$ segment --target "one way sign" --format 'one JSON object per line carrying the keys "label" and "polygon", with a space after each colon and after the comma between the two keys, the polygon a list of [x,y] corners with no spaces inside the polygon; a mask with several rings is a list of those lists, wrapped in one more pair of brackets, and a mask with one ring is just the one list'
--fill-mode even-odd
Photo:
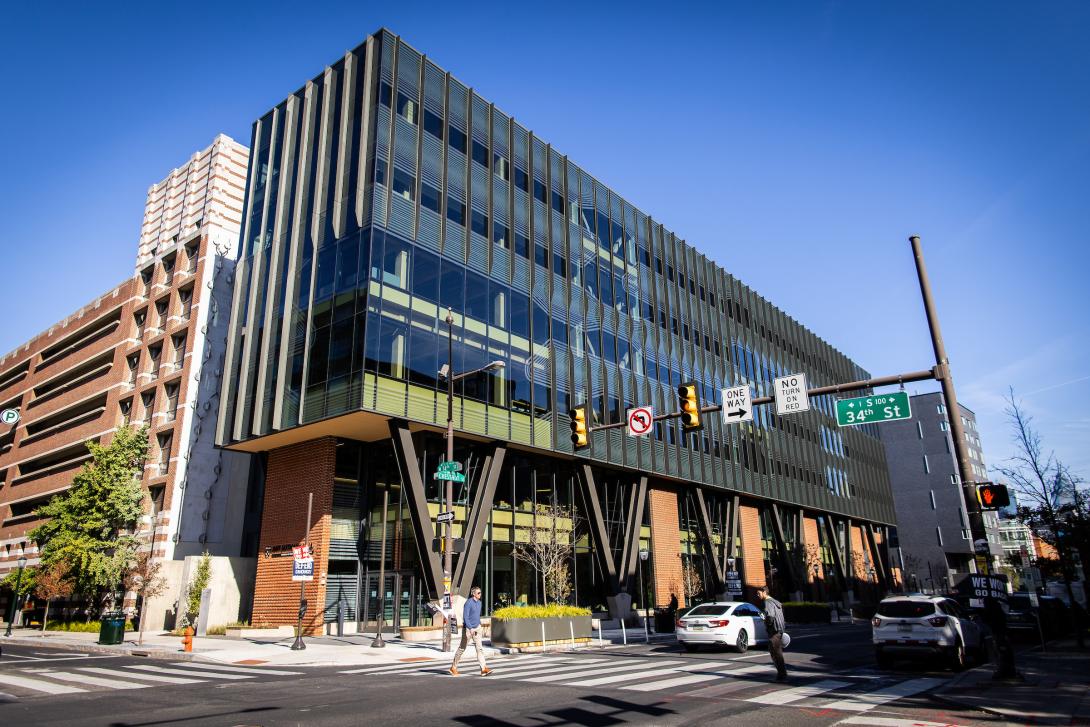
{"label": "one way sign", "polygon": [[722,389],[722,413],[725,424],[734,424],[753,420],[752,394],[748,384]]}

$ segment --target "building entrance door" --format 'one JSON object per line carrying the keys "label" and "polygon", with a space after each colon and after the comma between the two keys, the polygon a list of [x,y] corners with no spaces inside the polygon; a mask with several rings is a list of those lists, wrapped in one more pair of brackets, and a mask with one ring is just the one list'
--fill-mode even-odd
{"label": "building entrance door", "polygon": [[378,586],[379,577],[377,573],[367,574],[363,580],[365,598],[358,627],[363,633],[374,632],[377,626],[380,603],[384,614],[383,633],[396,633],[403,627],[418,624],[421,609],[426,611],[418,580],[411,571],[395,571],[385,573],[384,595],[380,598]]}

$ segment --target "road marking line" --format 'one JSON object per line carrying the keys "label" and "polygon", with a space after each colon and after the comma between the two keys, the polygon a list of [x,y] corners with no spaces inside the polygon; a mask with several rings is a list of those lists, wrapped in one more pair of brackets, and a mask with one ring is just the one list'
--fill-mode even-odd
{"label": "road marking line", "polygon": [[202,673],[194,669],[188,668],[184,670],[167,668],[153,665],[125,665],[124,668],[141,670],[164,674],[169,674],[194,677],[202,679],[224,679],[228,680],[249,679],[254,677],[248,675],[229,674],[206,672]]}
{"label": "road marking line", "polygon": [[735,661],[747,659],[762,658],[768,657],[768,654],[764,653],[758,653],[754,654],[751,654],[737,657],[734,659]]}
{"label": "road marking line", "polygon": [[671,674],[676,675],[680,673],[706,671],[710,669],[719,669],[730,662],[706,662],[702,664],[693,664],[687,667],[678,667],[662,669],[654,668],[643,671],[624,674],[618,674],[575,682],[566,685],[584,687],[605,685],[625,681],[666,676]]}
{"label": "road marking line", "polygon": [[[603,668],[599,667],[582,671],[525,678],[523,681],[532,682],[542,682],[544,683],[569,679],[586,677],[601,673]],[[647,663],[640,663],[638,664],[630,664],[619,666],[610,666],[609,671],[613,673],[645,669],[651,665]],[[655,666],[661,668],[685,662],[680,661],[663,661]]]}
{"label": "road marking line", "polygon": [[783,689],[751,698],[745,701],[770,705],[782,705],[786,704],[851,685],[850,682],[831,680],[823,680],[813,684],[787,689]]}
{"label": "road marking line", "polygon": [[0,684],[5,684],[13,686],[18,686],[37,691],[52,694],[82,693],[87,690],[62,684],[56,684],[41,680],[17,676],[12,674],[4,673],[0,673]]}
{"label": "road marking line", "polygon": [[531,675],[564,672],[570,672],[583,669],[588,665],[593,663],[598,664],[598,670],[606,665],[599,663],[608,661],[603,659],[596,659],[590,660],[584,659],[574,663],[557,664],[549,666],[539,665],[526,665],[517,669],[497,669],[491,676],[496,679],[519,679]]}
{"label": "road marking line", "polygon": [[622,689],[636,691],[656,691],[682,685],[691,684],[720,679],[721,675],[711,674],[690,674],[692,673],[668,679],[620,687]]}
{"label": "road marking line", "polygon": [[37,655],[48,658],[63,657],[87,657],[87,654],[77,653],[54,653],[36,652],[32,652]]}
{"label": "road marking line", "polygon": [[77,674],[66,672],[60,672],[44,671],[42,674],[51,678],[114,689],[132,689],[149,687],[153,685],[128,681],[121,679],[114,678],[108,679],[81,674]]}
{"label": "road marking line", "polygon": [[198,679],[175,677],[150,674],[122,672],[114,669],[110,669],[94,667],[77,667],[78,671],[95,673],[105,675],[116,678],[120,676],[147,681],[158,682],[172,684],[190,684],[205,683]]}
{"label": "road marking line", "polygon": [[961,727],[953,723],[944,723],[907,719],[877,717],[864,715],[844,719],[836,724],[857,724],[870,725],[874,727]]}
{"label": "road marking line", "polygon": [[946,680],[934,678],[919,678],[898,683],[888,687],[881,688],[873,692],[861,694],[851,699],[847,699],[824,705],[825,708],[846,711],[867,711],[881,704],[893,701],[931,689],[943,683]]}
{"label": "road marking line", "polygon": [[[409,664],[402,664],[371,666],[339,671],[340,674],[375,674],[397,672],[410,672],[442,666],[449,668],[449,660],[431,659],[426,662],[417,662]],[[501,664],[507,664],[524,661],[532,657],[540,658],[539,654],[507,657],[495,661]],[[567,661],[571,659],[561,657],[550,657],[550,659]]]}
{"label": "road marking line", "polygon": [[172,664],[173,666],[189,668],[242,673],[256,676],[267,675],[299,675],[303,672],[293,671],[288,671],[260,668],[251,668],[207,663],[205,662],[182,662]]}

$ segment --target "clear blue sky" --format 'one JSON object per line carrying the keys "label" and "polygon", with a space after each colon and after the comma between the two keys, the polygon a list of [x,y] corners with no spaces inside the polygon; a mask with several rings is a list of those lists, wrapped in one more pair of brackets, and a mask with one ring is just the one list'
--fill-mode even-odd
{"label": "clear blue sky", "polygon": [[979,414],[985,456],[994,464],[1011,453],[1001,397],[1015,386],[1047,441],[1070,465],[1090,477],[1090,346],[1087,335],[1090,204],[1090,3],[921,2],[729,3],[410,3],[399,3],[151,3],[134,12],[81,3],[18,3],[6,9],[0,68],[5,94],[0,130],[6,142],[0,186],[5,305],[0,351],[8,351],[131,274],[146,189],[222,132],[248,144],[251,121],[380,26],[390,28],[876,375],[927,368],[934,363],[906,236],[921,234],[961,400]]}

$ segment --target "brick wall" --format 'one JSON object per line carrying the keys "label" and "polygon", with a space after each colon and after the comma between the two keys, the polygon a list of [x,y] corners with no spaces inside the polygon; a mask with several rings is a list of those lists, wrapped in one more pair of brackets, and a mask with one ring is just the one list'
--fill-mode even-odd
{"label": "brick wall", "polygon": [[[871,562],[873,565],[873,554],[869,552],[869,549],[864,547],[863,537],[861,527],[853,525],[850,529],[851,549],[853,557],[851,567],[853,571],[853,575],[861,582],[867,582],[871,580],[867,574],[865,562]],[[866,554],[866,561],[864,561],[864,554]]]}
{"label": "brick wall", "polygon": [[308,493],[314,493],[313,509],[309,529],[311,548],[315,555],[315,579],[306,584],[305,592],[309,607],[304,624],[305,633],[316,635],[321,633],[332,509],[333,481],[335,458],[335,439],[327,437],[269,451],[253,610],[253,625],[295,625],[297,617],[299,592],[299,583],[291,581],[292,557],[264,558],[264,547],[291,544],[301,544],[306,517]]}
{"label": "brick wall", "polygon": [[742,544],[742,552],[744,567],[742,576],[747,589],[742,598],[749,598],[753,596],[752,590],[766,584],[763,556],[761,544],[761,534],[759,510],[755,506],[739,505],[739,521]]}
{"label": "brick wall", "polygon": [[651,520],[651,541],[654,570],[654,601],[656,606],[668,606],[671,595],[676,593],[680,606],[685,606],[682,565],[680,550],[680,530],[677,493],[673,490],[651,486],[648,493],[648,504]]}

